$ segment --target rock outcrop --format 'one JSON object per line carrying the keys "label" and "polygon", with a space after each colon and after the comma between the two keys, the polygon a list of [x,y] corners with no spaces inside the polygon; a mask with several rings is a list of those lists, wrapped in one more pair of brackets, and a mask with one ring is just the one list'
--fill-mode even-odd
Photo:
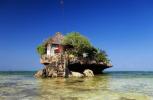
{"label": "rock outcrop", "polygon": [[[43,69],[37,72],[34,76],[37,78],[51,78],[55,77],[53,78],[60,77],[93,77],[95,73],[96,74],[101,74],[104,69],[109,68],[109,66],[105,65],[102,63],[96,63],[95,61],[91,61],[89,64],[89,60],[87,63],[86,60],[78,60],[78,58],[74,58],[70,57],[69,60],[68,59],[66,63],[67,56],[65,55],[59,56],[61,55],[57,55],[52,58],[52,62],[44,64],[45,65]],[[55,57],[56,59],[54,62]]]}
{"label": "rock outcrop", "polygon": [[[65,36],[64,36],[59,32],[57,32],[53,37],[49,38],[36,48],[40,56],[40,63],[46,66],[41,70],[39,71],[35,74],[35,77],[39,78],[40,77],[46,78],[49,77],[91,77],[97,74],[102,74],[102,72],[104,69],[112,67],[105,51],[98,49],[91,45],[87,38],[76,32],[73,33],[73,32]],[[82,45],[81,43],[86,41],[87,44],[86,45]],[[82,49],[85,48],[87,49]],[[44,51],[43,53],[41,52]],[[104,58],[105,56],[105,60]]]}
{"label": "rock outcrop", "polygon": [[34,76],[37,78],[41,78],[52,77],[65,77],[65,71],[63,67],[59,65],[58,67],[54,66],[54,64],[51,64],[47,65],[43,68],[44,69],[37,72],[36,73]]}

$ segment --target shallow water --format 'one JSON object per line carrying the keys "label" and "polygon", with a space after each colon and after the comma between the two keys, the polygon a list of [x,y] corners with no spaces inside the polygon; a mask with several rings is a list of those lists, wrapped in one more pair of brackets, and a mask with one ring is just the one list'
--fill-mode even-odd
{"label": "shallow water", "polygon": [[37,79],[33,78],[33,76],[34,72],[0,72],[0,100],[153,100],[153,72],[106,72],[102,75],[96,76],[92,78],[65,78],[43,79]]}

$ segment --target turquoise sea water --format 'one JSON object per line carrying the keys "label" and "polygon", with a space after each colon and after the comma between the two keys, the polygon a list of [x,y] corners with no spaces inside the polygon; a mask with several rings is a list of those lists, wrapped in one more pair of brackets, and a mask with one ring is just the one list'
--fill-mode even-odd
{"label": "turquoise sea water", "polygon": [[153,72],[105,72],[104,74],[89,78],[65,78],[43,79],[35,79],[33,76],[34,72],[0,72],[0,100],[153,100]]}

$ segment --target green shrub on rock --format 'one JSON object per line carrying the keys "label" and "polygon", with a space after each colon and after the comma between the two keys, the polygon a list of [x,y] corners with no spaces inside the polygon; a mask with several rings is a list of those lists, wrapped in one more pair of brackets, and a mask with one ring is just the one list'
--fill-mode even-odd
{"label": "green shrub on rock", "polygon": [[69,45],[73,46],[74,50],[73,48],[73,51],[70,52],[75,55],[80,56],[85,52],[86,48],[90,48],[91,46],[91,45],[88,39],[79,33],[77,32],[72,32],[70,33],[65,36],[63,41],[62,42],[63,45]]}
{"label": "green shrub on rock", "polygon": [[106,57],[108,56],[105,51],[101,50],[99,50],[99,52],[97,54],[96,61],[99,62],[103,62],[105,64],[109,64],[110,62],[110,60]]}
{"label": "green shrub on rock", "polygon": [[44,46],[43,45],[40,45],[37,47],[37,51],[39,55],[41,55],[45,54],[46,51],[44,50],[46,50]]}

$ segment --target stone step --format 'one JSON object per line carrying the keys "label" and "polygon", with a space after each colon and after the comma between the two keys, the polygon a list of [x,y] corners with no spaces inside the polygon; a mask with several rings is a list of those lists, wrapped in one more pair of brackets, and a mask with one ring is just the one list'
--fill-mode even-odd
{"label": "stone step", "polygon": [[58,72],[64,72],[64,69],[59,69]]}
{"label": "stone step", "polygon": [[56,74],[64,74],[64,72],[59,72]]}
{"label": "stone step", "polygon": [[59,76],[58,74],[58,77],[64,77],[64,75]]}
{"label": "stone step", "polygon": [[57,76],[60,77],[64,77],[64,72],[62,73],[58,73]]}

